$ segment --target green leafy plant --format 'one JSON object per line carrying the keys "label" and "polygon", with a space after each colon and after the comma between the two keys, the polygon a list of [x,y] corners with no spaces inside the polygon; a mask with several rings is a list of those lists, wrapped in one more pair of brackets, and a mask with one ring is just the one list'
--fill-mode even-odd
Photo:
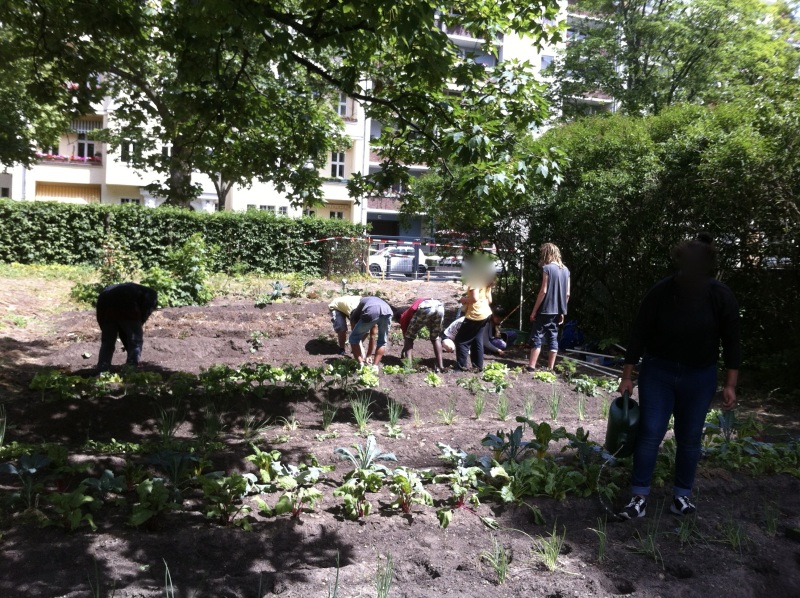
{"label": "green leafy plant", "polygon": [[456,383],[459,386],[466,389],[474,395],[480,392],[485,390],[479,378],[473,376],[471,377],[459,378]]}
{"label": "green leafy plant", "polygon": [[274,507],[270,507],[261,499],[256,500],[260,510],[265,516],[276,516],[286,513],[291,513],[292,517],[299,518],[304,511],[313,510],[318,502],[323,498],[322,492],[314,487],[322,478],[325,473],[333,470],[334,466],[321,466],[314,457],[310,456],[310,463],[302,463],[296,466],[276,462],[271,465],[272,479],[259,489],[266,492],[278,492],[282,493]]}
{"label": "green leafy plant", "polygon": [[451,398],[448,402],[447,407],[436,411],[440,418],[443,424],[447,425],[451,425],[455,422],[456,418],[456,410],[457,402],[455,398]]}
{"label": "green leafy plant", "polygon": [[491,545],[489,549],[481,553],[481,558],[489,564],[496,574],[498,585],[503,585],[507,579],[508,571],[511,560],[511,552],[498,540],[496,536],[491,535]]}
{"label": "green leafy plant", "polygon": [[541,459],[545,457],[548,449],[551,442],[564,439],[569,437],[564,426],[554,429],[546,422],[537,422],[518,416],[515,421],[526,424],[525,425],[530,429],[534,436],[534,440],[529,443],[531,447],[536,451],[537,458]]}
{"label": "green leafy plant", "polygon": [[375,366],[364,365],[361,370],[358,377],[358,384],[367,388],[374,388],[379,385],[378,368]]}
{"label": "green leafy plant", "polygon": [[495,461],[501,462],[509,459],[514,460],[521,458],[528,449],[530,443],[522,440],[524,426],[518,426],[511,432],[507,432],[499,431],[495,434],[487,434],[481,441],[482,446],[489,448]]}
{"label": "green leafy plant", "polygon": [[280,471],[277,467],[281,459],[281,453],[276,450],[263,451],[254,444],[251,444],[254,453],[246,457],[245,460],[251,462],[258,470],[260,478],[262,483],[266,483],[271,482]]}
{"label": "green leafy plant", "polygon": [[425,383],[435,388],[443,385],[443,379],[439,375],[434,372],[429,372],[425,378]]}
{"label": "green leafy plant", "polygon": [[546,370],[538,370],[533,373],[533,377],[535,380],[552,384],[556,381],[557,377],[554,373]]}
{"label": "green leafy plant", "polygon": [[162,481],[157,479],[152,479],[143,481],[136,486],[136,490],[139,501],[133,506],[133,510],[129,522],[133,527],[138,527],[146,523],[153,528],[163,514],[180,506],[172,500],[169,491]]}
{"label": "green leafy plant", "polygon": [[600,390],[595,379],[588,376],[583,375],[575,380],[574,390],[583,395],[593,397],[597,396],[599,394]]}
{"label": "green leafy plant", "polygon": [[122,494],[127,488],[127,482],[124,475],[117,476],[109,469],[105,469],[98,478],[90,477],[83,480],[81,485],[97,493],[102,500],[109,493]]}
{"label": "green leafy plant", "polygon": [[269,335],[267,332],[259,331],[254,331],[250,333],[248,342],[250,346],[250,352],[255,353],[262,349],[264,345],[265,340],[269,339]]}
{"label": "green leafy plant", "polygon": [[209,268],[213,259],[213,248],[209,248],[200,233],[193,233],[179,248],[168,251],[165,260],[165,268],[156,266],[148,270],[142,278],[142,284],[155,290],[158,294],[159,305],[163,307],[173,307],[187,305],[205,305],[211,300],[212,294],[208,287]]}
{"label": "green leafy plant", "polygon": [[424,489],[422,476],[417,472],[412,469],[403,467],[398,467],[391,473],[389,488],[390,492],[396,497],[392,504],[393,507],[398,508],[404,513],[410,513],[413,504],[418,504],[432,506],[433,502],[430,493]]}
{"label": "green leafy plant", "polygon": [[342,484],[334,490],[334,496],[343,497],[345,514],[347,518],[356,520],[367,516],[371,511],[371,503],[366,499],[367,492],[377,492],[382,487],[384,479],[389,472],[386,467],[376,461],[396,461],[395,454],[381,452],[373,435],[369,435],[364,446],[354,444],[355,452],[351,452],[348,448],[338,447],[334,453],[341,458],[347,460],[354,466],[353,470],[346,475]]}
{"label": "green leafy plant", "polygon": [[368,426],[372,416],[371,409],[373,402],[371,398],[371,393],[362,393],[357,395],[350,400],[350,406],[359,434],[366,434],[368,431]]}
{"label": "green leafy plant", "polygon": [[393,375],[404,373],[404,369],[400,366],[388,365],[384,365],[382,369],[384,374]]}
{"label": "green leafy plant", "polygon": [[91,513],[84,511],[84,506],[91,506],[95,499],[85,494],[86,488],[82,485],[70,492],[56,493],[50,494],[47,498],[53,512],[58,516],[54,519],[48,519],[47,524],[52,525],[57,525],[69,532],[74,532],[85,522],[93,531],[97,529]]}
{"label": "green leafy plant", "polygon": [[[441,443],[436,444],[443,453],[442,458],[455,463],[454,471],[434,476],[434,483],[448,485],[451,493],[450,504],[437,510],[437,516],[441,528],[444,529],[448,527],[456,511],[463,510],[478,516],[476,508],[480,506],[480,501],[475,490],[484,474],[480,467],[465,464],[466,455],[459,451],[455,451],[450,447]],[[496,528],[496,522],[490,517],[480,517],[482,522],[489,527]]]}
{"label": "green leafy plant", "polygon": [[571,383],[577,371],[577,364],[573,360],[569,359],[562,359],[559,364],[554,367],[554,369],[557,373],[561,374],[568,383]]}
{"label": "green leafy plant", "polygon": [[493,385],[491,392],[502,393],[509,385],[507,378],[510,369],[504,364],[497,362],[491,362],[485,365],[482,376],[483,380],[488,382]]}
{"label": "green leafy plant", "polygon": [[216,474],[210,474],[200,478],[204,499],[208,503],[207,518],[217,520],[222,526],[235,525],[246,530],[251,528],[250,524],[244,516],[252,509],[241,500],[252,490],[256,482],[256,476],[252,474],[242,474],[235,472],[228,476]]}
{"label": "green leafy plant", "polygon": [[16,465],[11,463],[7,463],[0,465],[0,473],[6,473],[17,476],[21,484],[22,488],[20,492],[12,495],[12,499],[18,499],[22,501],[26,509],[32,509],[35,505],[35,495],[40,491],[41,487],[36,478],[40,472],[51,464],[52,460],[49,456],[41,454],[32,454],[34,455],[23,454]]}

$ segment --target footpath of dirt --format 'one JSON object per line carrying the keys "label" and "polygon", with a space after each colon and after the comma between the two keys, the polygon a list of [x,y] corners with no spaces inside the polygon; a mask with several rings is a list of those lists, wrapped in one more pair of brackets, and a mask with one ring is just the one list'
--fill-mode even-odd
{"label": "footpath of dirt", "polygon": [[[406,516],[388,509],[391,498],[385,489],[374,498],[375,512],[361,522],[346,521],[332,490],[348,468],[333,457],[334,448],[360,443],[343,397],[332,396],[340,410],[331,428],[339,437],[319,441],[323,392],[254,402],[232,401],[226,414],[225,449],[213,455],[214,470],[253,471],[244,458],[253,451],[242,437],[242,413],[246,410],[260,418],[296,417],[300,427],[287,431],[276,426],[262,434],[258,446],[282,451],[285,461],[298,463],[308,452],[337,467],[323,487],[325,497],[316,510],[296,520],[283,517],[267,519],[253,512],[253,532],[209,522],[192,499],[151,532],[126,526],[130,507],[105,506],[96,516],[98,532],[83,529],[71,534],[30,524],[17,514],[0,513],[0,596],[89,596],[89,581],[120,598],[164,596],[165,561],[179,596],[247,597],[268,595],[325,597],[340,562],[340,597],[374,596],[375,570],[388,553],[394,560],[394,584],[390,596],[412,598],[434,596],[538,596],[550,598],[629,595],[647,597],[797,597],[800,586],[800,545],[785,537],[786,530],[800,525],[800,480],[784,474],[760,478],[702,467],[697,486],[697,542],[682,546],[675,535],[679,522],[665,510],[660,519],[653,505],[646,519],[622,524],[609,523],[606,560],[598,562],[596,527],[603,514],[597,498],[530,499],[544,514],[545,525],[535,525],[527,508],[486,503],[477,512],[495,517],[502,528],[491,533],[474,514],[457,512],[448,530],[439,529],[434,508],[417,506]],[[157,437],[152,400],[137,395],[45,403],[26,388],[35,373],[48,366],[80,373],[93,365],[100,338],[91,312],[87,311],[45,317],[49,332],[13,338],[0,330],[0,392],[4,392],[10,427],[5,442],[59,442],[70,448],[71,460],[120,471],[128,460],[147,466],[145,456],[101,455],[84,448],[87,439],[139,443]],[[220,298],[207,307],[160,310],[148,321],[143,359],[145,371],[195,373],[214,364],[283,363],[322,365],[336,360],[325,301],[292,301],[264,308]],[[486,394],[486,409],[480,420],[473,419],[473,394],[455,383],[462,375],[446,372],[441,389],[426,385],[424,372],[407,375],[383,375],[372,396],[376,403],[371,428],[383,449],[394,452],[400,465],[444,471],[436,442],[486,455],[480,441],[487,432],[512,429],[526,401],[534,404],[534,420],[551,420],[546,403],[552,387],[523,373],[510,380],[510,420],[501,423],[495,415],[497,395]],[[555,388],[563,396],[557,423],[572,431],[582,425],[596,441],[604,436],[600,397],[588,399],[586,420],[577,420],[578,394],[561,381]],[[531,537],[549,534],[554,528],[567,533],[557,572],[546,571],[533,555]],[[492,533],[513,555],[507,583],[497,587],[494,573],[480,555],[490,547]],[[404,438],[385,437],[385,400],[390,396],[405,406],[400,422]],[[411,283],[392,287],[392,301],[410,303],[416,295],[442,293],[439,284],[430,289]],[[754,397],[751,408],[769,414],[774,425],[797,430],[795,419]],[[731,521],[739,524],[750,540],[740,553],[721,541]],[[194,408],[178,430],[177,438],[189,439],[197,435],[202,414]],[[656,523],[660,561],[636,551]],[[776,536],[768,535],[764,519],[766,505],[774,505],[781,514]],[[433,365],[431,344],[420,340],[416,346],[423,370]],[[455,401],[456,422],[445,426],[438,411]],[[251,333],[266,332],[262,347],[252,353]],[[502,360],[512,366],[523,364],[524,353],[519,350]],[[0,475],[0,492],[10,493],[16,480]],[[393,344],[385,363],[399,364],[397,344]],[[455,284],[446,294],[450,314],[454,309]],[[651,505],[667,497],[667,488],[657,491]],[[439,491],[433,496],[438,505],[447,498]]]}

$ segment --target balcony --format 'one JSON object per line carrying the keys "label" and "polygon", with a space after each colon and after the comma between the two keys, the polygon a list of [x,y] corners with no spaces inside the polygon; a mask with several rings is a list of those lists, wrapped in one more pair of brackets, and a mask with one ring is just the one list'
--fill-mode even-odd
{"label": "balcony", "polygon": [[387,194],[386,196],[378,197],[367,197],[367,209],[376,210],[385,210],[399,212],[401,206],[399,194]]}
{"label": "balcony", "polygon": [[67,165],[72,166],[102,166],[102,156],[84,157],[51,154],[37,153],[36,155],[42,163]]}

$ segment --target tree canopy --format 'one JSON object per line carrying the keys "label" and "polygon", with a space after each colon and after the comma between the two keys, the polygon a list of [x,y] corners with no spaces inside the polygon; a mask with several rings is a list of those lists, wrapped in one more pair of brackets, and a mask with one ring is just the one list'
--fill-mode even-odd
{"label": "tree canopy", "polygon": [[[481,41],[482,52],[497,55],[497,40],[505,33],[518,32],[532,37],[536,43],[558,32],[545,23],[557,13],[556,1],[468,0],[449,2],[406,0],[350,0],[338,3],[315,0],[168,0],[143,2],[132,0],[4,0],[2,54],[14,54],[31,69],[25,90],[38,105],[76,111],[69,99],[51,91],[70,82],[92,100],[115,97],[112,128],[105,137],[115,148],[124,143],[134,148],[129,160],[160,175],[151,187],[174,204],[185,205],[198,191],[191,185],[191,170],[198,170],[223,181],[245,184],[254,179],[272,182],[296,203],[313,203],[321,198],[317,168],[323,165],[332,148],[343,145],[341,122],[332,110],[332,100],[340,91],[365,104],[368,115],[384,123],[384,174],[374,180],[364,176],[353,181],[350,190],[360,194],[407,176],[403,163],[418,161],[433,165],[454,162],[469,164],[500,158],[510,135],[544,119],[543,91],[534,85],[527,66],[508,63],[489,69],[466,57],[445,33],[446,27],[462,28]],[[35,144],[45,140],[35,128],[16,131],[30,158]],[[20,154],[2,152],[1,162],[21,161]]]}
{"label": "tree canopy", "polygon": [[570,20],[569,40],[565,51],[552,69],[555,82],[551,93],[567,118],[582,113],[586,106],[579,99],[589,94],[602,94],[617,101],[622,111],[631,114],[654,114],[673,104],[682,102],[713,103],[732,100],[763,79],[797,72],[798,56],[790,41],[797,31],[789,10],[784,3],[766,3],[759,0],[613,0],[579,0],[569,8],[576,14]]}

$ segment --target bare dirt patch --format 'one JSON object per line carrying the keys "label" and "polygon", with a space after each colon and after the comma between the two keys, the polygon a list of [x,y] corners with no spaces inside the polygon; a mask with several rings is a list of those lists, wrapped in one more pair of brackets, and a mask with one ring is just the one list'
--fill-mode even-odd
{"label": "bare dirt patch", "polygon": [[[340,596],[374,596],[374,574],[380,558],[391,553],[396,566],[392,596],[518,596],[769,597],[796,596],[800,587],[800,545],[785,537],[785,530],[800,525],[800,480],[785,474],[759,478],[703,466],[697,488],[699,541],[681,546],[675,533],[680,522],[664,511],[657,534],[660,558],[639,554],[640,542],[656,518],[654,506],[646,519],[626,524],[609,523],[607,558],[598,563],[596,527],[603,514],[597,498],[528,499],[542,510],[546,524],[535,525],[527,508],[484,503],[477,513],[496,518],[502,529],[491,532],[470,512],[457,512],[448,530],[439,529],[434,508],[417,506],[409,516],[388,508],[391,499],[386,489],[376,496],[374,513],[361,522],[344,521],[341,503],[331,492],[348,468],[333,456],[334,448],[361,443],[343,396],[312,390],[299,396],[231,397],[224,413],[223,447],[211,452],[212,470],[254,471],[244,458],[253,451],[243,438],[242,417],[247,410],[261,418],[296,417],[300,427],[288,432],[277,426],[260,436],[259,447],[280,449],[286,462],[297,463],[309,452],[338,467],[323,486],[324,499],[316,510],[297,519],[253,517],[253,532],[221,526],[206,519],[190,492],[183,509],[170,514],[151,532],[125,525],[135,495],[125,494],[127,505],[105,505],[95,516],[98,532],[84,528],[72,534],[31,524],[18,514],[4,511],[0,545],[0,593],[5,596],[84,596],[90,593],[87,575],[122,596],[163,596],[165,560],[180,595],[243,597],[261,595],[324,596],[335,575],[337,551],[341,561]],[[83,373],[94,364],[99,335],[92,311],[46,314],[46,299],[18,289],[0,296],[43,319],[44,329],[0,331],[0,381],[10,426],[5,442],[58,442],[69,448],[71,463],[88,462],[93,473],[107,466],[119,474],[129,461],[151,469],[145,454],[101,454],[86,447],[86,441],[144,443],[159,438],[151,399],[135,394],[43,403],[27,387],[35,373],[50,366]],[[336,360],[325,301],[292,301],[258,310],[251,303],[218,298],[208,307],[161,310],[147,323],[143,369],[168,375],[178,371],[195,372],[213,365],[253,363],[324,365]],[[551,421],[547,402],[553,388],[524,374],[513,376],[508,391],[511,418],[503,423],[496,418],[497,396],[488,392],[481,420],[472,417],[474,396],[455,382],[464,375],[448,372],[440,389],[425,384],[425,369],[434,366],[430,343],[417,341],[421,373],[382,376],[372,396],[376,403],[371,427],[383,449],[395,452],[399,465],[444,471],[436,441],[482,455],[481,439],[488,432],[512,429],[527,400],[534,403],[534,419]],[[600,398],[588,398],[584,422],[577,418],[578,394],[561,381],[555,386],[562,399],[556,423],[572,430],[583,425],[597,441],[605,435]],[[567,532],[558,572],[546,571],[532,554],[530,537],[549,533],[554,526]],[[447,299],[452,314],[457,286],[383,283],[398,304],[426,294]],[[492,532],[512,554],[509,578],[504,586],[496,586],[494,573],[480,556],[489,546]],[[190,442],[204,429],[202,404],[191,402],[176,437]],[[797,431],[797,418],[753,393],[750,407],[774,416],[782,431]],[[384,437],[387,395],[403,404],[402,438]],[[319,441],[322,400],[332,400],[340,407],[331,429],[340,436]],[[729,523],[737,523],[749,541],[740,553],[722,541]],[[765,507],[772,503],[780,513],[776,536],[766,533]],[[456,401],[456,422],[445,426],[438,411]],[[1,475],[0,486],[6,497],[16,485],[13,477]],[[268,335],[255,353],[249,340],[254,330]],[[521,349],[504,359],[511,367],[524,363]],[[400,365],[396,344],[384,363]],[[433,498],[439,503],[448,497],[438,486]],[[668,493],[658,490],[653,505]]]}

